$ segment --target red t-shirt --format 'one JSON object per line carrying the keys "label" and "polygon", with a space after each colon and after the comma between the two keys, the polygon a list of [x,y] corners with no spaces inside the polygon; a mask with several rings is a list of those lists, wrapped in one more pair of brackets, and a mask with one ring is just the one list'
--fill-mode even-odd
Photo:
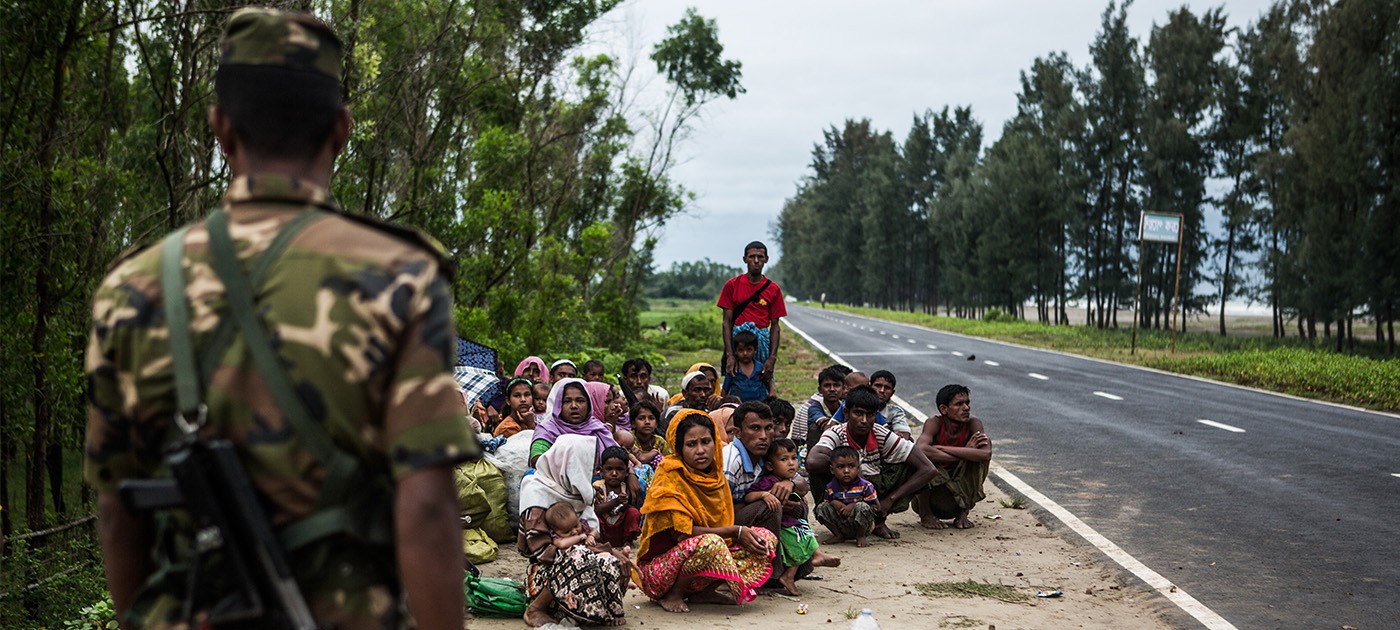
{"label": "red t-shirt", "polygon": [[[734,313],[734,326],[747,322],[753,322],[759,329],[768,328],[772,320],[786,316],[784,297],[778,284],[774,282],[769,284],[760,296],[756,299],[741,313]],[[742,274],[727,281],[722,289],[717,303],[720,308],[732,309],[749,298],[767,279],[762,279],[756,284],[749,282],[746,274]]]}

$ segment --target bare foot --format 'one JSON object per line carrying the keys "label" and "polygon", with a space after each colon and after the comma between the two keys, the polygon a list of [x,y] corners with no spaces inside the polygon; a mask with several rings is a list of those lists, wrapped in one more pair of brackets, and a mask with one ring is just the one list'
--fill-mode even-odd
{"label": "bare foot", "polygon": [[967,512],[963,512],[954,520],[953,526],[958,529],[969,529],[975,527],[975,523],[969,520]]}
{"label": "bare foot", "polygon": [[892,530],[886,525],[886,524],[883,523],[876,525],[872,532],[876,536],[882,538],[891,540],[900,538],[900,534]]}
{"label": "bare foot", "polygon": [[857,547],[862,548],[871,546],[871,544],[868,540],[866,536],[861,536],[856,538],[855,543]]}
{"label": "bare foot", "polygon": [[920,525],[927,529],[936,530],[946,529],[947,525],[937,518],[932,516],[926,516],[920,518]]}
{"label": "bare foot", "polygon": [[834,534],[820,542],[821,545],[836,545],[844,543],[846,540],[843,536]]}
{"label": "bare foot", "polygon": [[687,605],[678,589],[673,589],[673,591],[666,594],[658,603],[662,608],[669,612],[676,613],[684,613],[690,610]]}
{"label": "bare foot", "polygon": [[797,588],[795,582],[795,575],[790,575],[786,572],[778,578],[780,583],[783,587],[784,593],[790,596],[800,596],[800,593]]}
{"label": "bare foot", "polygon": [[812,561],[813,566],[818,567],[839,567],[841,563],[841,558],[824,553],[818,550],[814,554]]}
{"label": "bare foot", "polygon": [[551,616],[543,610],[532,608],[527,608],[523,615],[523,619],[526,624],[531,627],[540,627],[549,624],[558,624],[560,620]]}

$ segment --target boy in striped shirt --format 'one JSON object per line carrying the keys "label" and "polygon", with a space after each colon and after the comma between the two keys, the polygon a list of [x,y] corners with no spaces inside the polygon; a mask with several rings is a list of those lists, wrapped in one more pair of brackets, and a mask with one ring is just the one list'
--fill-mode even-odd
{"label": "boy in striped shirt", "polygon": [[850,446],[840,446],[832,450],[831,461],[832,481],[826,485],[826,499],[817,505],[814,511],[816,519],[832,532],[832,536],[821,542],[825,545],[840,544],[853,537],[858,548],[871,546],[867,539],[874,526],[879,515],[878,495],[875,486],[861,476],[860,453]]}

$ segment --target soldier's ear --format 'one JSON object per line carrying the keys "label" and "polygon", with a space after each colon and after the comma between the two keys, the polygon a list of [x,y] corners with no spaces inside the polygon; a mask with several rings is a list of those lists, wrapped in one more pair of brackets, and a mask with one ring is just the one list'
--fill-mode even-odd
{"label": "soldier's ear", "polygon": [[339,156],[347,145],[353,126],[353,116],[348,107],[341,105],[338,110],[335,123],[330,138],[331,147],[333,156]]}
{"label": "soldier's ear", "polygon": [[234,130],[232,119],[219,105],[212,105],[208,111],[208,122],[224,156],[231,156],[237,150],[237,140]]}

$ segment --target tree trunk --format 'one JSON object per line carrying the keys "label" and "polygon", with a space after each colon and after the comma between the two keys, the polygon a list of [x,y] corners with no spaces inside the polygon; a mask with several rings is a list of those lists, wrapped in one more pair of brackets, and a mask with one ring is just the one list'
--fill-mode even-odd
{"label": "tree trunk", "polygon": [[67,19],[64,37],[54,52],[49,104],[41,135],[39,159],[40,172],[44,174],[39,193],[38,222],[35,229],[40,238],[34,296],[34,322],[30,337],[30,374],[33,390],[31,397],[35,416],[26,475],[26,522],[31,531],[42,529],[44,524],[44,482],[52,421],[52,403],[48,376],[47,323],[53,313],[55,299],[52,274],[54,248],[51,243],[59,237],[54,234],[53,182],[51,174],[55,167],[58,126],[63,107],[67,74],[66,59],[77,36],[77,22],[82,4],[76,2]]}
{"label": "tree trunk", "polygon": [[1225,319],[1225,306],[1230,294],[1230,281],[1231,265],[1233,258],[1233,250],[1237,228],[1231,220],[1227,232],[1227,244],[1221,290],[1219,322],[1219,335],[1223,337],[1227,334]]}

